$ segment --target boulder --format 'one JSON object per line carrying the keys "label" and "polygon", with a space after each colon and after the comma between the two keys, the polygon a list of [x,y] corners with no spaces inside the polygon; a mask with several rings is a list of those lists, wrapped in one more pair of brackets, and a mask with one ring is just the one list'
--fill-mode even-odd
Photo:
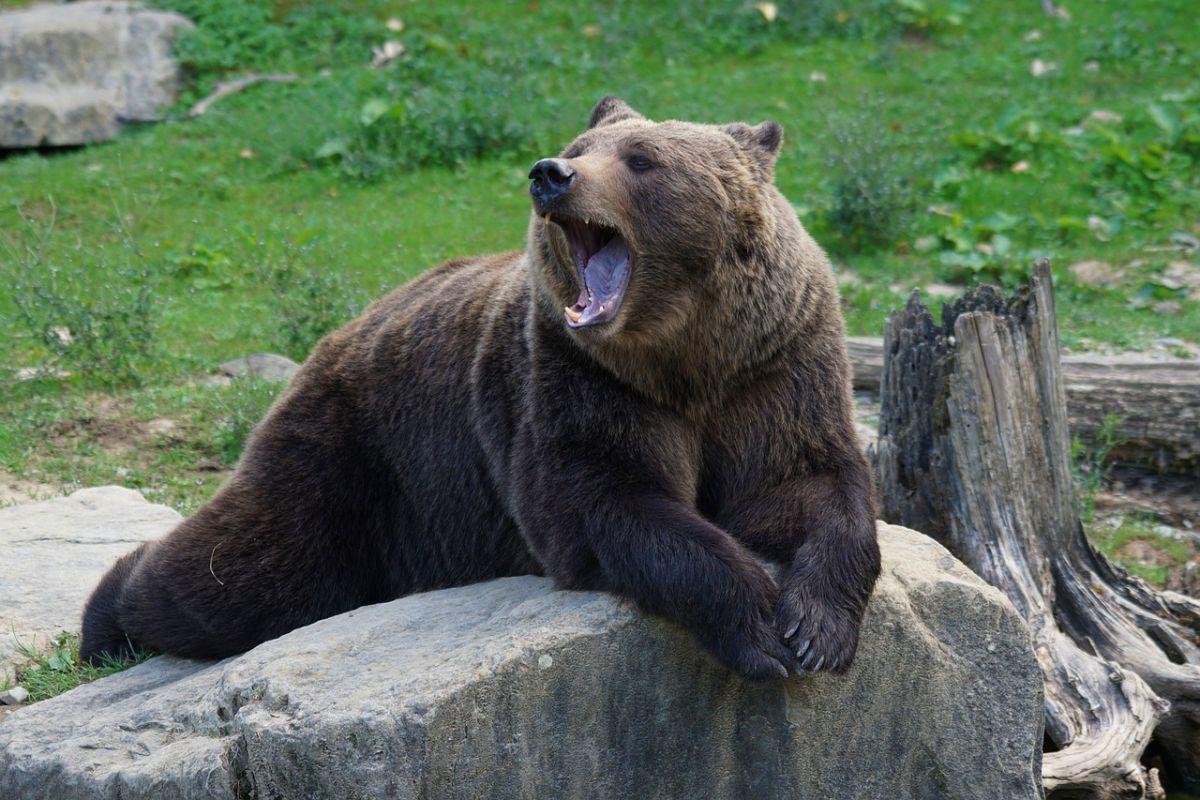
{"label": "boulder", "polygon": [[519,577],[416,595],[323,620],[217,664],[163,657],[10,714],[0,723],[0,796],[7,798],[348,798],[842,798],[1028,800],[1040,797],[1043,691],[1027,630],[1009,603],[933,541],[907,529],[880,524],[885,570],[869,606],[859,655],[850,672],[750,685],[704,656],[681,629],[601,593],[558,591],[544,578]]}
{"label": "boulder", "polygon": [[235,378],[254,377],[269,381],[288,382],[298,369],[300,365],[291,359],[278,354],[262,352],[240,357],[221,364],[218,368],[220,374]]}
{"label": "boulder", "polygon": [[142,542],[164,536],[182,517],[169,507],[149,503],[137,491],[115,486],[82,489],[68,496],[0,509],[0,679],[11,677],[19,643],[39,647],[46,646],[51,638],[63,632],[79,632],[82,607],[88,595],[115,560]]}
{"label": "boulder", "polygon": [[68,4],[46,4],[0,13],[0,149],[82,144],[115,138],[123,121],[153,121],[161,108],[174,102],[180,79],[179,69],[171,56],[171,43],[179,31],[192,25],[180,14],[144,9],[134,3],[111,0],[86,0]]}

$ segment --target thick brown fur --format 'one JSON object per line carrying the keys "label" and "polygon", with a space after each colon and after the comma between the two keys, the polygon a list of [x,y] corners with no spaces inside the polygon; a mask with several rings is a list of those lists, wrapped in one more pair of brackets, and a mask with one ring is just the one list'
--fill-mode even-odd
{"label": "thick brown fur", "polygon": [[[253,435],[236,473],[210,502],[163,539],[124,557],[105,578],[85,609],[82,656],[89,659],[137,646],[202,658],[227,656],[325,616],[412,593],[513,574],[548,574],[563,588],[609,590],[682,624],[717,658],[751,679],[784,676],[789,671],[844,670],[853,658],[864,608],[879,571],[872,482],[856,441],[838,296],[826,258],[772,182],[782,132],[778,125],[652,123],[615,98],[604,98],[593,112],[590,126],[561,155],[578,175],[552,213],[591,220],[621,231],[633,255],[628,291],[615,319],[578,331],[565,325],[562,311],[579,295],[579,279],[561,227],[536,206],[525,251],[448,262],[375,303],[360,318],[323,340]],[[778,585],[757,558],[785,565]]]}

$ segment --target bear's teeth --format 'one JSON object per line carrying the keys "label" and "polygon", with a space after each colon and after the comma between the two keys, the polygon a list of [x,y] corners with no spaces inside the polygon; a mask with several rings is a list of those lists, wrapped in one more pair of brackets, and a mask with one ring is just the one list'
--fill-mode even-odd
{"label": "bear's teeth", "polygon": [[548,212],[544,215],[544,219],[546,223],[550,223],[551,221],[551,214],[552,213]]}
{"label": "bear's teeth", "polygon": [[571,307],[565,307],[565,313],[572,323],[578,323],[580,320],[582,315],[581,311],[577,311]]}

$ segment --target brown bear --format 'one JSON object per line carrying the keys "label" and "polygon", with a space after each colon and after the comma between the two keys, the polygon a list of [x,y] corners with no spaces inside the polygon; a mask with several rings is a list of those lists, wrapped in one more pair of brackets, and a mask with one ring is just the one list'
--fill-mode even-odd
{"label": "brown bear", "polygon": [[[93,593],[84,612],[82,657],[89,660],[139,647],[197,658],[225,657],[330,615],[409,594],[519,573],[548,575],[563,589],[610,591],[687,627],[714,656],[749,679],[846,668],[854,656],[864,609],[880,568],[871,477],[856,440],[838,296],[827,259],[773,183],[782,130],[776,123],[715,125],[650,121],[611,96],[595,106],[588,128],[557,157],[536,162],[530,176],[533,207],[526,250],[447,262],[370,306],[361,317],[322,340],[252,436],[236,472],[207,504],[166,536],[120,559]],[[778,585],[758,558],[784,565]]]}

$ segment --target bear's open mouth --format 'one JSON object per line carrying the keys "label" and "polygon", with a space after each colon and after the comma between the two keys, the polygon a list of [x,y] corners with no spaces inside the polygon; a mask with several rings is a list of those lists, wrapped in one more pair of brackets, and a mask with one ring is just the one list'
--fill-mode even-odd
{"label": "bear's open mouth", "polygon": [[616,229],[595,223],[555,215],[552,220],[561,226],[569,243],[579,278],[580,294],[575,304],[565,309],[565,318],[568,325],[575,329],[603,323],[615,318],[629,282],[631,257],[626,241]]}

